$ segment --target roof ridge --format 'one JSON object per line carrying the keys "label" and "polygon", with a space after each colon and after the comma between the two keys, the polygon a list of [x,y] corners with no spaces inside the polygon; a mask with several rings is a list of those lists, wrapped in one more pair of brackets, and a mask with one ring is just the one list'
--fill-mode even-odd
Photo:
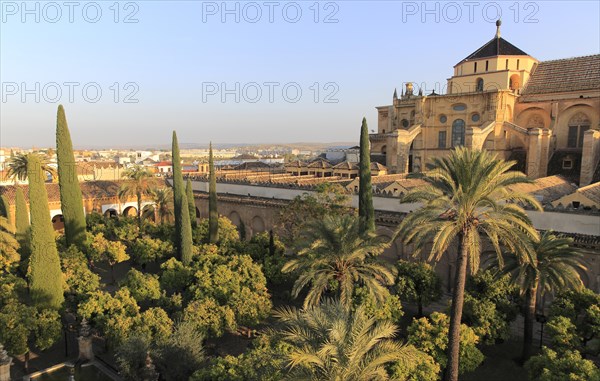
{"label": "roof ridge", "polygon": [[596,57],[600,58],[600,54],[588,54],[590,55],[576,56],[564,58],[554,59],[550,60],[540,61],[540,64],[544,63],[548,63],[564,61],[576,59],[589,58]]}
{"label": "roof ridge", "polygon": [[596,187],[600,186],[600,182],[594,182],[596,183],[589,184],[585,186],[581,187],[577,189],[577,192],[584,191],[590,189],[594,187]]}

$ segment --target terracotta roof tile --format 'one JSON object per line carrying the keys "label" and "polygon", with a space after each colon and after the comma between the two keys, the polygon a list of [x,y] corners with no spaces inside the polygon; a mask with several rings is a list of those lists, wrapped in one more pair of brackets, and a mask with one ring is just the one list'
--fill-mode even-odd
{"label": "terracotta roof tile", "polygon": [[564,196],[572,193],[576,191],[577,187],[563,177],[556,175],[537,179],[532,184],[519,184],[511,186],[508,188],[514,191],[529,193],[537,196],[539,201],[543,204],[548,204]]}
{"label": "terracotta roof tile", "polygon": [[598,182],[579,188],[576,192],[580,193],[585,196],[585,197],[598,204],[600,204],[600,182]]}
{"label": "terracotta roof tile", "polygon": [[[115,197],[121,185],[124,181],[88,181],[86,182],[80,182],[83,199],[104,198]],[[58,183],[46,183],[46,187],[49,202],[60,202],[60,192]],[[15,185],[10,185],[8,186],[0,186],[0,195],[4,195],[8,198],[9,204],[15,204],[16,189]],[[26,202],[29,203],[29,198],[28,185],[17,185],[23,189]],[[157,179],[157,186],[165,186],[167,183],[162,180]]]}
{"label": "terracotta roof tile", "polygon": [[600,90],[600,55],[591,55],[578,57],[548,61],[540,62],[527,83],[522,93],[523,95],[534,94],[541,94],[589,90]]}

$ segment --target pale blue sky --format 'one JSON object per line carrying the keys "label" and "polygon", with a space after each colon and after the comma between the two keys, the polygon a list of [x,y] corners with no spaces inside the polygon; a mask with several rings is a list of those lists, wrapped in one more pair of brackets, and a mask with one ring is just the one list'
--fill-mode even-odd
{"label": "pale blue sky", "polygon": [[[77,2],[69,23],[69,8],[59,1],[61,17],[57,19],[56,7],[45,2],[27,1],[31,14],[27,14],[18,2],[1,1],[0,76],[2,87],[0,146],[53,146],[57,103],[52,102],[60,88],[75,146],[169,145],[172,129],[176,129],[181,143],[242,143],[324,141],[358,141],[360,121],[366,115],[371,129],[376,129],[376,106],[390,103],[394,88],[407,81],[427,84],[426,93],[445,84],[453,65],[492,38],[495,32],[495,13],[502,10],[502,36],[537,59],[544,60],[600,53],[600,10],[598,1],[474,2],[472,19],[466,2],[426,2],[429,14],[424,13],[422,1],[353,1],[321,2],[309,1],[264,3],[226,2],[228,8],[240,11],[223,15],[223,2],[177,1],[123,1],[114,6],[115,1]],[[231,93],[222,103],[222,82],[231,90],[239,84],[239,103]],[[134,91],[137,103],[125,103],[125,96]],[[69,98],[69,84],[75,81],[73,103]],[[96,86],[102,90],[102,96],[93,104]],[[325,96],[332,93],[337,103],[325,103]],[[297,86],[303,95],[293,104]],[[98,8],[103,12],[98,21],[92,24]],[[274,89],[273,103],[269,101],[269,86]],[[127,14],[138,23],[124,23]],[[115,103],[115,82],[121,88]],[[332,22],[326,24],[325,17],[333,13]],[[320,89],[316,103],[314,82]],[[293,23],[298,8],[303,14]],[[87,83],[87,100],[81,93]],[[287,83],[287,100],[281,91]],[[269,9],[273,9],[273,23],[269,19]],[[24,93],[22,83],[33,93]],[[263,95],[257,98],[257,84]],[[263,14],[258,18],[256,4]],[[456,3],[462,14],[457,16]],[[318,23],[314,20],[318,8]]]}

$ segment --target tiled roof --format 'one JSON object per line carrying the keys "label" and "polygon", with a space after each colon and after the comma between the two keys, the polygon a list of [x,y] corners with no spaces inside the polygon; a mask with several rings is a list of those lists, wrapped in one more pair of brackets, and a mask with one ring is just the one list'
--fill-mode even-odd
{"label": "tiled roof", "polygon": [[[89,181],[87,182],[80,182],[83,199],[91,199],[115,197],[121,185],[125,181]],[[58,183],[45,183],[49,202],[60,202],[60,192]],[[15,204],[16,189],[15,185],[10,185],[8,186],[0,186],[0,195],[4,195],[8,198],[9,204]],[[17,185],[23,189],[26,202],[29,203],[29,196],[28,185]],[[166,184],[157,179],[157,186],[163,186]]]}
{"label": "tiled roof", "polygon": [[358,164],[356,163],[352,163],[348,161],[345,161],[338,164],[333,167],[334,169],[347,170],[358,170]]}
{"label": "tiled roof", "polygon": [[259,158],[259,157],[254,155],[248,154],[242,154],[232,158],[232,160],[258,160]]}
{"label": "tiled roof", "polygon": [[600,204],[600,182],[597,182],[580,188],[576,191],[584,196],[597,204]]}
{"label": "tiled roof", "polygon": [[459,64],[466,61],[490,57],[494,57],[499,55],[520,56],[522,55],[527,56],[528,54],[504,39],[500,37],[495,36],[494,38],[481,47],[461,61]]}
{"label": "tiled roof", "polygon": [[523,95],[534,94],[541,94],[589,90],[596,90],[600,91],[600,55],[591,55],[564,59],[540,62],[527,83],[522,93]]}
{"label": "tiled roof", "polygon": [[387,170],[386,166],[383,165],[383,164],[376,162],[372,162],[370,167],[372,171],[373,170],[380,171]]}
{"label": "tiled roof", "polygon": [[236,170],[244,170],[260,168],[270,168],[270,165],[266,163],[258,161],[254,162],[249,162],[243,163],[234,167],[233,169]]}
{"label": "tiled roof", "polygon": [[297,160],[285,164],[284,166],[287,168],[301,168],[306,166],[306,164],[301,161]]}
{"label": "tiled roof", "polygon": [[532,194],[537,197],[542,204],[548,204],[564,196],[572,193],[576,191],[577,187],[563,177],[556,175],[537,179],[532,184],[517,184],[509,187],[510,190]]}
{"label": "tiled roof", "polygon": [[332,168],[332,165],[327,160],[319,159],[308,164],[308,168],[320,168],[324,169],[328,168]]}

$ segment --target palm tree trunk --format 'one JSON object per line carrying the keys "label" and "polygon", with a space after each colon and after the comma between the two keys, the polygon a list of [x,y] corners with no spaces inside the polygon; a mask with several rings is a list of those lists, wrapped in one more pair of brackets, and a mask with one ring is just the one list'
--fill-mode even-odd
{"label": "palm tree trunk", "polygon": [[137,204],[138,208],[137,213],[138,225],[141,230],[142,224],[142,212],[141,207],[142,199],[141,201],[142,196],[141,193],[138,192],[136,196],[137,196]]}
{"label": "palm tree trunk", "polygon": [[445,372],[445,381],[457,381],[459,372],[459,360],[460,338],[461,321],[464,299],[464,292],[466,280],[468,259],[468,254],[467,237],[464,232],[459,235],[459,242],[457,263],[454,287],[454,293],[452,301],[451,309],[449,333],[449,339],[447,351],[447,356],[448,360]]}
{"label": "palm tree trunk", "polygon": [[523,362],[527,361],[532,354],[533,350],[533,330],[535,318],[536,304],[538,281],[536,280],[530,289],[526,293],[526,301],[524,319],[524,336],[522,358]]}

